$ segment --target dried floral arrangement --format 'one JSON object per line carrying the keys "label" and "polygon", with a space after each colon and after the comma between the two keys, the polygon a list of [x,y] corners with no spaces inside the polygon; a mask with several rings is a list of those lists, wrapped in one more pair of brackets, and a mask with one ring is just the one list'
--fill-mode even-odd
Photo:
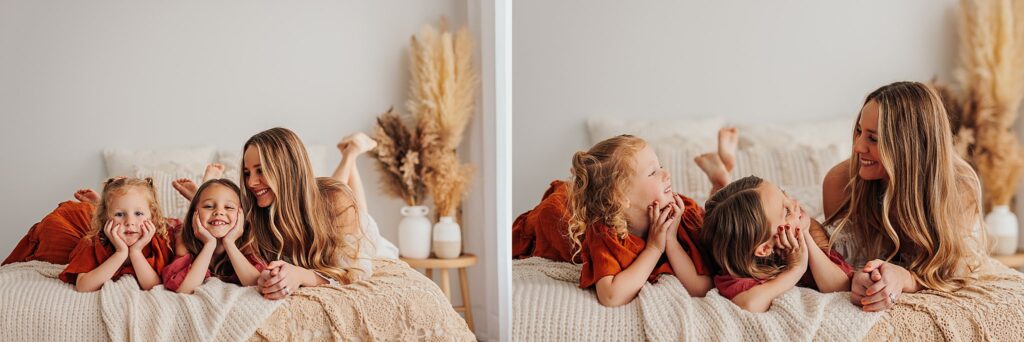
{"label": "dried floral arrangement", "polygon": [[371,152],[377,161],[378,168],[381,172],[380,184],[383,191],[388,195],[400,198],[409,206],[414,206],[422,203],[426,191],[422,176],[423,168],[420,159],[420,146],[418,134],[414,131],[410,130],[400,115],[391,108],[388,111],[378,116],[374,134],[378,147]]}
{"label": "dried floral arrangement", "polygon": [[447,22],[442,18],[439,28],[425,26],[417,36],[411,37],[410,50],[410,97],[406,105],[415,119],[420,152],[419,157],[422,169],[422,179],[436,206],[436,212],[441,216],[455,216],[462,199],[468,188],[473,167],[458,160],[457,148],[461,143],[464,131],[474,112],[478,78],[472,64],[473,43],[469,31],[464,27],[454,34],[447,32]]}
{"label": "dried floral arrangement", "polygon": [[[958,110],[951,114],[955,127],[957,149],[976,169],[982,182],[984,202],[987,211],[994,205],[1008,205],[1014,194],[1024,163],[1021,147],[1012,129],[1017,117],[1024,94],[1024,4],[1018,1],[1004,0],[961,0],[959,35],[959,66],[955,73],[962,92],[961,98],[947,101],[957,104]],[[955,98],[950,89],[940,87],[944,97]]]}

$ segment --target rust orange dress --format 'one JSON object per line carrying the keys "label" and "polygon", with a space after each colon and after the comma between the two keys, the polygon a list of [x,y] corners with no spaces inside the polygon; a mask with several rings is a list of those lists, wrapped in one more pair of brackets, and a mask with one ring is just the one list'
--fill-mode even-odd
{"label": "rust orange dress", "polygon": [[[584,288],[595,286],[596,282],[606,276],[614,276],[630,266],[644,249],[646,245],[646,240],[629,232],[624,239],[620,239],[615,233],[613,229],[602,223],[595,223],[588,228],[581,246],[581,255],[583,262],[579,287]],[[709,274],[708,269],[705,265],[700,251],[695,243],[697,236],[697,231],[703,223],[704,211],[695,201],[682,195],[685,205],[684,211],[682,215],[677,237],[687,254],[691,259],[698,274],[703,275]],[[674,274],[667,257],[663,255],[647,280],[653,283],[661,274]]]}
{"label": "rust orange dress", "polygon": [[[517,217],[512,226],[513,258],[542,257],[556,261],[584,263],[580,283],[581,288],[592,287],[601,277],[617,274],[630,265],[643,250],[647,241],[630,233],[625,239],[619,239],[610,228],[603,224],[594,224],[587,230],[582,238],[580,252],[573,261],[574,246],[568,235],[568,220],[570,216],[567,203],[568,183],[557,180],[552,182],[543,196],[540,204]],[[703,223],[704,211],[693,199],[683,196],[685,207],[677,237],[692,260],[698,273],[702,275],[709,274],[696,243],[696,233]],[[653,282],[659,275],[674,273],[664,255],[648,279]]]}
{"label": "rust orange dress", "polygon": [[37,260],[57,264],[67,264],[71,253],[85,234],[89,231],[93,213],[95,208],[92,204],[73,201],[67,201],[59,204],[57,208],[47,215],[39,222],[32,226],[28,232],[19,242],[11,253],[1,264],[5,265],[10,263]]}
{"label": "rust orange dress", "polygon": [[[58,276],[61,280],[75,285],[78,274],[90,272],[95,269],[115,253],[115,248],[108,242],[103,242],[96,236],[89,239],[82,239],[70,255],[69,261],[63,272]],[[149,244],[143,248],[142,253],[159,276],[163,269],[173,258],[171,251],[171,245],[168,240],[159,235],[154,235]],[[114,275],[110,280],[116,280],[121,276],[127,274],[134,274],[134,268],[127,259],[125,263]]]}
{"label": "rust orange dress", "polygon": [[[535,208],[520,215],[515,220],[512,227],[512,254],[515,259],[537,256],[556,261],[571,262],[574,252],[573,243],[568,236],[568,223],[569,215],[567,207],[567,198],[568,186],[566,182],[557,180],[552,182],[544,194],[540,203]],[[581,262],[578,254],[574,262]]]}

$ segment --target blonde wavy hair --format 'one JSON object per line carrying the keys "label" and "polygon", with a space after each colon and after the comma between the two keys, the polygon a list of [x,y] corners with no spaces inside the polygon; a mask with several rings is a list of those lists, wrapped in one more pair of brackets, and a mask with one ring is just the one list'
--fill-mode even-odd
{"label": "blonde wavy hair", "polygon": [[[278,127],[261,132],[250,138],[243,146],[243,152],[251,146],[256,148],[259,153],[262,172],[275,197],[273,204],[265,208],[257,206],[256,197],[246,187],[242,186],[242,202],[246,215],[246,224],[251,227],[260,257],[268,261],[284,258],[295,265],[313,270],[346,284],[362,278],[363,269],[347,266],[354,264],[359,254],[359,241],[363,238],[354,197],[344,184],[329,178],[315,179],[305,147],[296,134],[288,129]],[[243,171],[241,184],[245,184],[246,175]]]}
{"label": "blonde wavy hair", "polygon": [[643,139],[630,135],[621,135],[601,141],[586,151],[577,151],[572,158],[571,181],[568,185],[567,199],[570,215],[568,222],[568,234],[574,245],[574,258],[580,251],[584,234],[589,226],[598,222],[606,224],[621,238],[625,238],[628,233],[627,223],[623,212],[627,199],[627,192],[630,178],[636,174],[635,155],[647,145]]}
{"label": "blonde wavy hair", "polygon": [[[880,160],[887,174],[887,180],[863,180],[858,175],[860,167],[856,152],[852,153],[849,171],[848,196],[826,222],[837,227],[830,240],[831,246],[845,230],[853,240],[855,260],[868,260],[884,256],[885,260],[905,266],[917,281],[926,288],[949,292],[961,288],[971,280],[973,271],[980,263],[980,247],[984,245],[980,181],[972,167],[955,152],[948,116],[939,95],[927,85],[915,82],[897,82],[879,88],[867,96],[864,105],[875,100],[879,109],[877,136]],[[854,140],[858,137],[855,127]],[[976,227],[983,230],[972,231]]]}
{"label": "blonde wavy hair", "polygon": [[92,226],[84,238],[88,240],[98,236],[100,241],[104,246],[111,246],[110,242],[103,232],[104,227],[110,219],[107,212],[110,205],[114,198],[122,196],[132,189],[139,190],[146,198],[150,212],[150,220],[156,229],[155,235],[159,235],[168,242],[168,226],[160,208],[152,178],[147,177],[143,179],[126,177],[113,177],[104,181],[100,200],[92,217]]}

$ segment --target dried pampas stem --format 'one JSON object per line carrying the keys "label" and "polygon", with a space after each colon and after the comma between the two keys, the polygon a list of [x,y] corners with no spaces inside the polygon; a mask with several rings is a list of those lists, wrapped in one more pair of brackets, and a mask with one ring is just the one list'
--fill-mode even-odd
{"label": "dried pampas stem", "polygon": [[1024,155],[1012,127],[1017,118],[1024,92],[1024,4],[1018,1],[1004,0],[961,0],[959,69],[955,73],[965,93],[965,99],[961,101],[962,113],[958,135],[958,148],[975,167],[982,182],[986,210],[994,205],[1007,205],[1012,198],[1024,163]]}

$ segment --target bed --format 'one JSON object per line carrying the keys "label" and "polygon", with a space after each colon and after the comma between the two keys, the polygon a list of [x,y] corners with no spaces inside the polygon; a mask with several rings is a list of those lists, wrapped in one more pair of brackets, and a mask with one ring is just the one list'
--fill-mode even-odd
{"label": "bed", "polygon": [[37,261],[8,264],[0,269],[0,341],[87,341],[178,340],[197,341],[387,340],[470,341],[476,339],[465,322],[452,308],[447,299],[433,282],[400,260],[375,259],[375,274],[371,279],[348,285],[301,288],[283,301],[264,300],[253,287],[242,287],[211,279],[192,295],[181,295],[163,289],[162,285],[149,291],[141,291],[131,275],[108,283],[99,292],[79,293],[56,278],[64,266]]}
{"label": "bed", "polygon": [[[374,274],[370,279],[343,286],[333,285],[301,288],[284,300],[272,301],[263,299],[254,287],[241,287],[211,278],[192,295],[181,295],[164,289],[161,285],[149,291],[141,291],[133,277],[125,276],[93,293],[77,293],[72,286],[56,278],[65,266],[41,261],[17,262],[0,267],[0,341],[96,341],[169,340],[204,341],[383,340],[472,341],[475,336],[435,283],[396,258],[398,251],[379,246],[394,246],[385,240],[378,242],[378,255],[374,261]],[[181,217],[189,204],[171,188],[170,181],[179,178],[190,178],[197,183],[207,163],[218,162],[227,166],[225,178],[237,180],[241,153],[230,149],[216,150],[210,146],[149,151],[110,149],[103,152],[109,175],[131,175],[137,177],[153,177],[162,210],[167,217]],[[322,162],[328,147],[312,145],[309,149],[314,168],[322,172],[327,169]]]}
{"label": "bed", "polygon": [[[659,341],[748,340],[825,341],[900,340],[1020,340],[1024,331],[1024,275],[993,260],[987,260],[976,283],[952,295],[928,291],[903,295],[895,307],[881,313],[866,313],[849,303],[849,293],[822,294],[809,289],[795,288],[775,300],[769,313],[757,314],[743,311],[713,290],[704,298],[691,298],[675,277],[662,275],[656,283],[646,285],[635,300],[621,307],[607,308],[599,304],[593,291],[578,289],[580,265],[535,258],[513,261],[512,292],[512,334],[515,341]],[[740,125],[740,146],[734,178],[753,174],[772,181],[798,199],[812,216],[821,219],[821,183],[826,172],[850,154],[851,118],[791,125]],[[654,149],[662,164],[672,172],[673,189],[704,203],[711,186],[692,161],[698,154],[715,150],[715,131],[724,124],[720,119],[689,120],[674,122],[649,122],[595,118],[588,121],[591,144],[624,132],[644,137]]]}

